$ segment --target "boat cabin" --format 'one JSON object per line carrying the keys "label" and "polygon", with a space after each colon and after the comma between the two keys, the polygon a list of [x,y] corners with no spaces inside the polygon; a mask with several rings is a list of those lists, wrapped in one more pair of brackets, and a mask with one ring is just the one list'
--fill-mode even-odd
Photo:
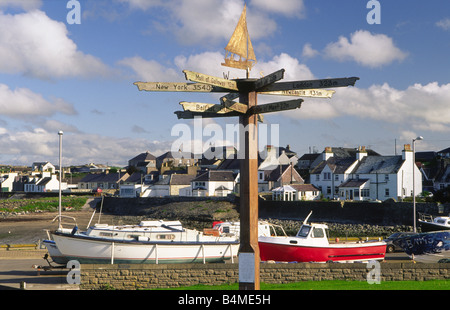
{"label": "boat cabin", "polygon": [[436,224],[437,224],[445,226],[450,226],[450,217],[438,217],[434,218],[433,222]]}
{"label": "boat cabin", "polygon": [[[240,222],[220,222],[216,224],[215,224],[213,228],[205,231],[218,231],[219,234],[222,234],[230,236],[235,236],[239,237],[240,233]],[[259,221],[258,224],[258,236],[270,236],[271,234],[270,227],[272,226],[267,222],[263,221]]]}
{"label": "boat cabin", "polygon": [[96,224],[88,229],[85,235],[91,237],[107,238],[119,240],[124,240],[147,241],[151,240],[168,241],[175,240],[180,238],[180,233],[186,232],[179,221],[142,221],[137,225],[131,225],[113,226],[106,224]]}
{"label": "boat cabin", "polygon": [[328,244],[328,226],[324,224],[320,224],[312,223],[310,224],[303,224],[300,228],[296,236],[296,237],[310,240],[315,242],[313,243],[321,243]]}

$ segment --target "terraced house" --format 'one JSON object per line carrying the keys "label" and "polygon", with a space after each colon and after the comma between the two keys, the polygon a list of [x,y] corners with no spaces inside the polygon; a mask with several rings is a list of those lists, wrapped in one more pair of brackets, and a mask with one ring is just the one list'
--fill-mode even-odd
{"label": "terraced house", "polygon": [[365,147],[360,147],[357,152],[355,157],[346,157],[342,158],[336,157],[330,148],[326,148],[322,156],[322,161],[310,171],[311,184],[320,189],[323,196],[331,199],[335,198],[345,200],[385,200],[389,198],[397,199],[407,197],[411,197],[413,192],[413,168],[415,176],[415,190],[416,196],[422,192],[422,175],[416,164],[413,164],[413,154],[410,145],[405,145],[401,155],[397,156],[387,156],[375,155],[369,156]]}

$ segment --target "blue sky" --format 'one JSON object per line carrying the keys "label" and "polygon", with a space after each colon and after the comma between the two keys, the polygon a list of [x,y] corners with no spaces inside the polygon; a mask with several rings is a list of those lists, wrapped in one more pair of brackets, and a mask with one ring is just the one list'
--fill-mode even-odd
{"label": "blue sky", "polygon": [[[64,164],[104,163],[125,166],[130,158],[147,150],[157,155],[167,152],[179,137],[170,134],[176,124],[193,125],[192,121],[177,119],[173,112],[181,109],[180,101],[218,103],[219,95],[184,93],[159,93],[139,92],[133,82],[185,81],[182,70],[190,70],[220,77],[229,72],[231,78],[244,78],[244,72],[221,66],[225,47],[232,34],[244,5],[243,0],[80,0],[81,24],[69,24],[66,18],[69,11],[66,0],[0,0],[0,164],[30,165],[34,161],[58,161],[58,130],[64,130],[63,147]],[[332,99],[305,98],[302,108],[294,111],[265,115],[265,125],[279,125],[279,145],[288,145],[301,155],[313,149],[321,152],[326,146],[357,147],[363,145],[385,155],[392,155],[406,144],[419,135],[425,138],[416,144],[417,151],[438,151],[450,146],[450,2],[438,0],[427,1],[381,0],[381,24],[368,24],[366,17],[370,11],[365,0],[277,0],[247,0],[248,27],[258,61],[250,76],[257,77],[285,68],[285,81],[360,76],[355,87],[337,88]],[[205,120],[203,126],[236,124],[237,118]],[[259,96],[259,104],[288,99],[269,96]],[[201,142],[208,146],[209,137],[204,137]]]}

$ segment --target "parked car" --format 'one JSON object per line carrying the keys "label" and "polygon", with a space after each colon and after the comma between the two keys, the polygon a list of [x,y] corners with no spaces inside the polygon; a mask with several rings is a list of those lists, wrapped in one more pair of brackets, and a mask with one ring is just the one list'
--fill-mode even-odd
{"label": "parked car", "polygon": [[411,235],[416,233],[413,232],[398,232],[391,235],[382,241],[386,242],[386,253],[392,253],[398,250],[402,250],[400,247],[396,246],[393,242],[394,240],[406,235]]}

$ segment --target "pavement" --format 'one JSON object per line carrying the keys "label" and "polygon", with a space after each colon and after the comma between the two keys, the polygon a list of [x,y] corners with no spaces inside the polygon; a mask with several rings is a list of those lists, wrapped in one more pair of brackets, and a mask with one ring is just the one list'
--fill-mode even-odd
{"label": "pavement", "polygon": [[44,268],[37,268],[37,266],[47,267],[50,265],[43,258],[46,252],[41,250],[29,251],[15,250],[17,251],[0,251],[0,290],[79,290],[79,285],[68,284],[66,279],[69,269],[62,269],[58,268],[49,270],[44,270]]}
{"label": "pavement", "polygon": [[[44,270],[50,265],[43,258],[47,250],[16,250],[14,251],[0,251],[0,290],[80,290],[79,285],[67,284],[67,275],[70,269],[62,268],[55,268],[48,270]],[[402,251],[386,255],[386,262],[398,263],[402,262],[412,262]],[[35,267],[40,265],[42,268]]]}

